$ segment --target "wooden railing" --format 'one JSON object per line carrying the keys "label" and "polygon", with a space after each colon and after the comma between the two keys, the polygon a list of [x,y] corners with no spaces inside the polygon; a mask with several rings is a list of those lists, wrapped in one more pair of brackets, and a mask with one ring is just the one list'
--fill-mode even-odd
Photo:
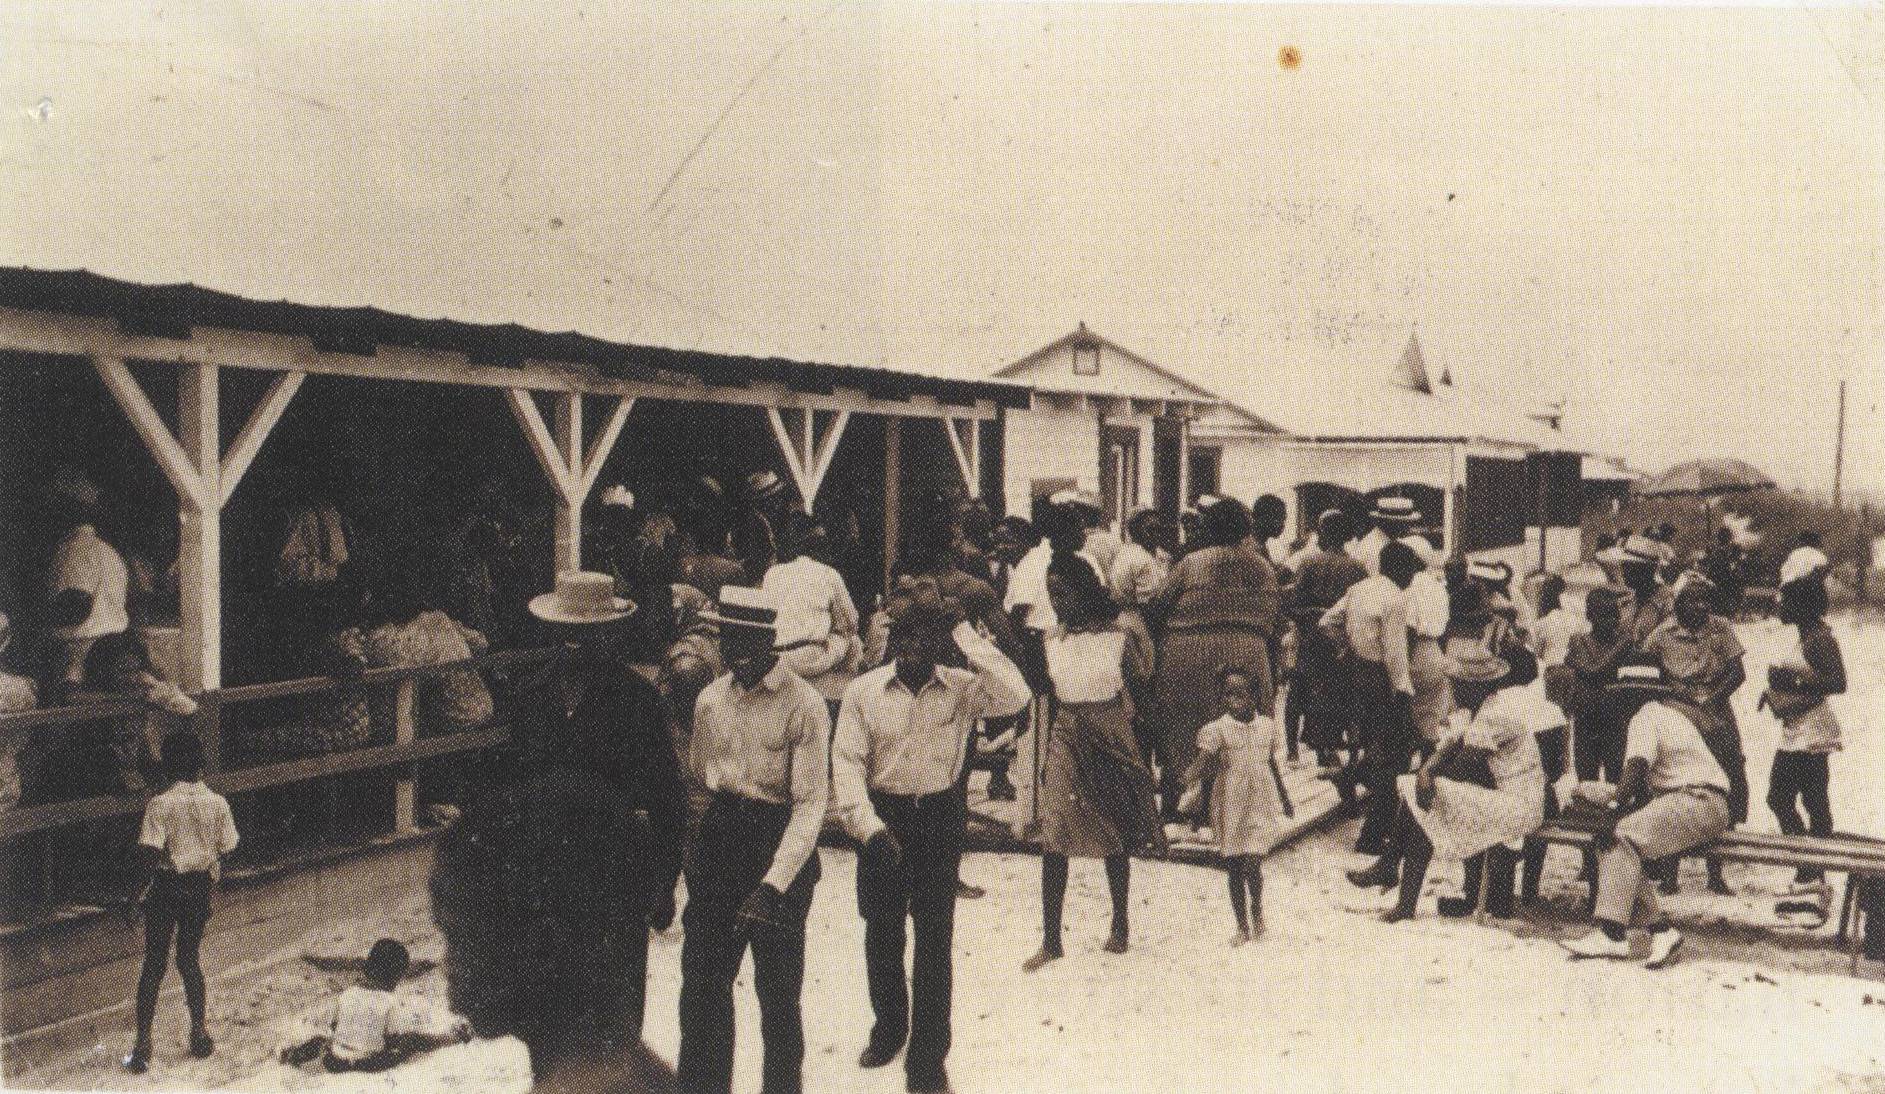
{"label": "wooden railing", "polygon": [[[424,677],[462,671],[541,665],[555,655],[552,649],[532,649],[493,653],[443,665],[373,669],[351,678],[320,677],[231,687],[197,696],[199,711],[190,718],[205,745],[207,783],[221,794],[235,794],[355,772],[406,766],[395,789],[394,824],[399,831],[414,827],[415,800],[411,764],[441,756],[489,748],[509,740],[510,731],[502,710],[488,725],[418,740],[415,707],[418,681]],[[395,688],[393,742],[225,771],[223,762],[222,713],[228,707],[343,689]],[[142,812],[149,793],[96,796],[17,808],[0,814],[0,840],[82,822]],[[34,736],[58,734],[76,726],[121,718],[145,716],[147,706],[135,701],[113,701],[0,715],[0,736],[31,730]]]}

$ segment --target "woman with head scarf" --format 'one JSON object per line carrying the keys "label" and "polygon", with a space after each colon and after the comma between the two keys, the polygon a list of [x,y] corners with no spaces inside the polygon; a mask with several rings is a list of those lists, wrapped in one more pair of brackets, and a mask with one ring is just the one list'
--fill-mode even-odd
{"label": "woman with head scarf", "polygon": [[1219,671],[1232,664],[1247,671],[1262,714],[1273,715],[1275,693],[1270,648],[1278,629],[1280,594],[1273,567],[1250,543],[1251,520],[1248,511],[1235,500],[1219,499],[1204,510],[1199,534],[1203,546],[1183,557],[1142,609],[1144,620],[1162,642],[1154,696],[1160,749],[1162,803],[1167,820],[1176,820],[1181,777],[1195,755],[1198,730],[1219,714],[1216,687]]}

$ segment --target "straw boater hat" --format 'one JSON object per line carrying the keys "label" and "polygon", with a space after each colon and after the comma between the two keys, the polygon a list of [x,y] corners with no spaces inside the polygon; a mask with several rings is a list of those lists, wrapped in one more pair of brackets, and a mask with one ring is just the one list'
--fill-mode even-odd
{"label": "straw boater hat", "polygon": [[1511,666],[1507,661],[1488,651],[1475,647],[1448,658],[1447,677],[1457,682],[1481,685],[1497,683],[1511,674]]}
{"label": "straw boater hat", "polygon": [[767,470],[752,473],[746,477],[746,488],[748,496],[754,500],[766,500],[776,496],[784,490],[784,484],[775,472]]}
{"label": "straw boater hat", "polygon": [[1502,585],[1508,583],[1513,575],[1513,568],[1506,563],[1495,561],[1468,560],[1466,575],[1469,579],[1484,581]]}
{"label": "straw boater hat", "polygon": [[557,574],[553,591],[534,597],[529,604],[529,609],[534,616],[547,622],[562,624],[596,624],[613,622],[627,617],[635,611],[636,605],[630,600],[614,595],[614,579],[608,574],[580,571],[565,571]]}
{"label": "straw boater hat", "polygon": [[1376,521],[1413,523],[1419,519],[1419,514],[1412,499],[1398,496],[1384,496],[1377,499],[1371,511],[1370,517]]}
{"label": "straw boater hat", "polygon": [[1633,534],[1596,556],[1598,561],[1616,564],[1641,564],[1656,565],[1663,562],[1667,546],[1641,534]]}
{"label": "straw boater hat", "polygon": [[1644,691],[1659,694],[1668,693],[1674,689],[1659,666],[1646,664],[1620,666],[1617,670],[1615,681],[1608,686],[1610,691]]}
{"label": "straw boater hat", "polygon": [[606,488],[600,496],[599,504],[606,507],[614,506],[632,509],[635,505],[635,496],[625,485],[615,484]]}
{"label": "straw boater hat", "polygon": [[720,627],[723,638],[734,630],[751,636],[775,634],[777,617],[780,606],[779,598],[759,588],[728,585],[721,589],[719,598],[714,608],[700,612],[699,618],[716,624]]}

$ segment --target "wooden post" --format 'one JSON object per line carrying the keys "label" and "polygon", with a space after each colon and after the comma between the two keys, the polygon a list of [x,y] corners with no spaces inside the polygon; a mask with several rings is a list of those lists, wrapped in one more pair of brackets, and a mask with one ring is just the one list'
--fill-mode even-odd
{"label": "wooden post", "polygon": [[[416,739],[415,706],[417,678],[409,677],[398,681],[395,708],[395,745],[409,745]],[[401,769],[401,776],[395,784],[395,831],[399,833],[411,832],[415,827],[415,796],[414,765],[409,764]]]}
{"label": "wooden post", "polygon": [[221,459],[219,429],[218,367],[206,365],[185,365],[180,372],[179,441],[201,484],[200,497],[180,497],[179,574],[183,689],[198,693],[220,688],[220,539]]}
{"label": "wooden post", "polygon": [[[571,483],[555,491],[554,558],[556,572],[581,569],[582,497]],[[583,466],[582,439],[582,397],[580,393],[560,393],[555,399],[553,439],[566,473]]]}
{"label": "wooden post", "polygon": [[883,587],[887,593],[899,553],[900,521],[901,434],[900,419],[888,416],[885,420],[885,479],[883,491],[885,531],[884,536]]}

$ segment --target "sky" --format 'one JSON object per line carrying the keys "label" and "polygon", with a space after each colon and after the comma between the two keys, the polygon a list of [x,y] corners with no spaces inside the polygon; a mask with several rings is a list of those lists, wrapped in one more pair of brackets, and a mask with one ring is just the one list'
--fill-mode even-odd
{"label": "sky", "polygon": [[1566,399],[1568,433],[1651,470],[1693,455],[1739,455],[1788,485],[1830,486],[1837,382],[1849,381],[1847,483],[1885,492],[1885,8],[1537,8],[1081,4],[484,3],[10,0],[0,11],[0,264],[89,269],[137,280],[194,282],[248,295],[567,329],[623,340],[970,375],[989,372],[1084,323],[1205,386],[1325,358],[1328,345],[1372,346],[1417,329],[1431,367],[1509,399]]}

